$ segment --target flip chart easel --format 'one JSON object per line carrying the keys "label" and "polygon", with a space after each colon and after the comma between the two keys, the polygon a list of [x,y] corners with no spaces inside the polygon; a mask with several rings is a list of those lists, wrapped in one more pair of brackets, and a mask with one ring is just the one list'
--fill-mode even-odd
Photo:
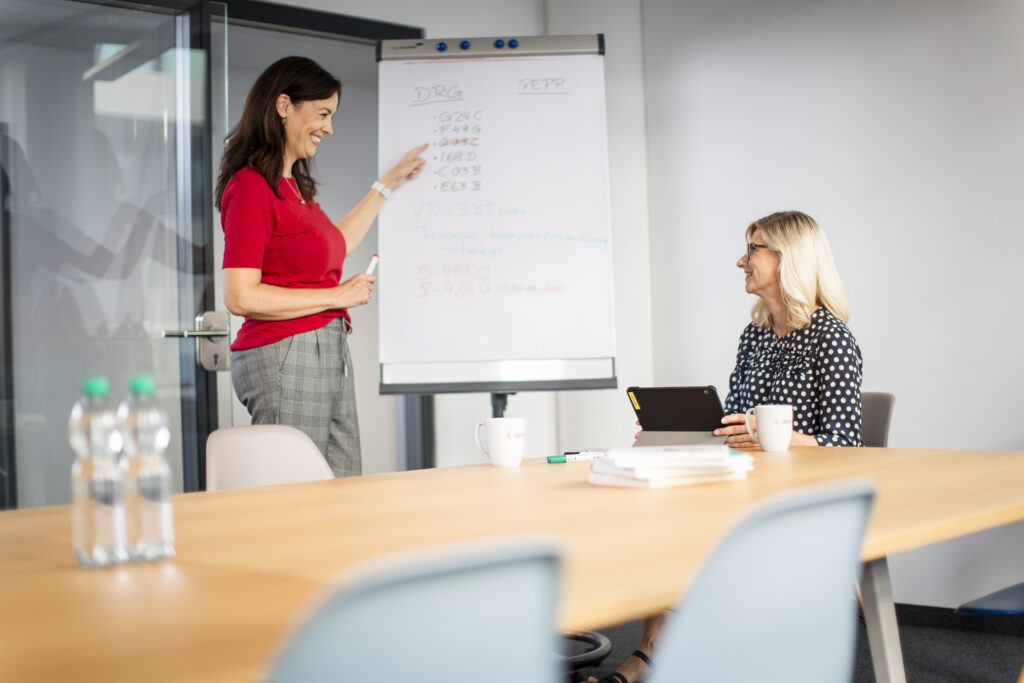
{"label": "flip chart easel", "polygon": [[491,392],[499,395],[526,390],[615,388],[614,308],[602,35],[552,37],[387,40],[378,44],[379,80],[380,169],[389,169],[407,150],[427,141],[426,166],[421,177],[402,186],[387,202],[379,217],[380,392],[390,393]]}

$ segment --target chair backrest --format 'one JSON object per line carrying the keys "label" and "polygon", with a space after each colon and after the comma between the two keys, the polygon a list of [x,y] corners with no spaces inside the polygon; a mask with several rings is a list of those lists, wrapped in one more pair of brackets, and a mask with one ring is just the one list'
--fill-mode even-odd
{"label": "chair backrest", "polygon": [[206,485],[208,490],[225,489],[320,480],[333,478],[333,473],[316,444],[305,433],[294,427],[283,425],[245,425],[214,430],[208,437],[206,451]]}
{"label": "chair backrest", "polygon": [[808,487],[771,498],[754,508],[720,540],[667,622],[653,656],[653,668],[647,683],[678,681],[724,682],[747,681],[790,683],[850,680],[856,635],[856,580],[859,576],[861,543],[874,493],[873,485],[863,481],[835,485]]}
{"label": "chair backrest", "polygon": [[895,398],[893,394],[881,392],[862,392],[862,427],[861,434],[864,445],[870,447],[887,447],[889,431]]}
{"label": "chair backrest", "polygon": [[361,567],[357,578],[347,581],[319,601],[284,644],[270,671],[273,683],[335,681],[405,682],[414,680],[477,683],[481,681],[554,683],[560,679],[556,652],[561,648],[556,632],[557,583],[558,567],[557,552],[551,541],[485,540],[466,549],[428,549],[399,555]]}

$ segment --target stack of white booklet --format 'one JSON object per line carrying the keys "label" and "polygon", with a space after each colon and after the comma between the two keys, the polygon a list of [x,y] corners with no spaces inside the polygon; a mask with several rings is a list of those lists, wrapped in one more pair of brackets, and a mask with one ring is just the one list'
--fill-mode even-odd
{"label": "stack of white booklet", "polygon": [[590,483],[606,485],[647,488],[658,488],[690,485],[746,478],[747,472],[753,468],[753,459],[749,454],[723,445],[681,445],[677,446],[636,446],[628,448],[610,449],[601,460],[595,460],[592,464],[588,479]]}

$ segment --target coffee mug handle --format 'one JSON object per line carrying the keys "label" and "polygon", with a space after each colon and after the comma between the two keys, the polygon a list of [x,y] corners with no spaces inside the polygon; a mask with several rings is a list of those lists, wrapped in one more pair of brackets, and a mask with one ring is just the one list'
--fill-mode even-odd
{"label": "coffee mug handle", "polygon": [[757,437],[755,436],[754,429],[752,429],[750,419],[755,410],[756,409],[752,407],[745,412],[745,423],[748,433],[756,439]]}
{"label": "coffee mug handle", "polygon": [[489,456],[489,453],[482,443],[481,441],[480,434],[481,428],[483,428],[484,424],[483,422],[477,422],[475,430],[475,440],[477,445],[483,452]]}

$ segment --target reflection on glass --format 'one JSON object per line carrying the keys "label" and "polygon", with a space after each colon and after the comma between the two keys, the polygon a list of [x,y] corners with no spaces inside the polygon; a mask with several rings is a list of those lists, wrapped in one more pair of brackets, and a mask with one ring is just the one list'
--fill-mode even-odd
{"label": "reflection on glass", "polygon": [[161,339],[161,330],[179,328],[179,233],[191,229],[178,213],[179,176],[177,147],[183,127],[187,133],[192,121],[180,122],[182,82],[187,96],[201,91],[201,61],[177,52],[174,16],[81,3],[0,0],[0,122],[8,152],[2,160],[2,190],[11,242],[11,306],[1,322],[12,336],[18,507],[67,502],[70,461],[66,422],[83,376],[107,374],[115,398],[126,392],[130,375],[146,371],[157,377],[158,401],[171,417],[172,443],[169,453],[178,491],[181,487],[179,352],[177,342]]}

